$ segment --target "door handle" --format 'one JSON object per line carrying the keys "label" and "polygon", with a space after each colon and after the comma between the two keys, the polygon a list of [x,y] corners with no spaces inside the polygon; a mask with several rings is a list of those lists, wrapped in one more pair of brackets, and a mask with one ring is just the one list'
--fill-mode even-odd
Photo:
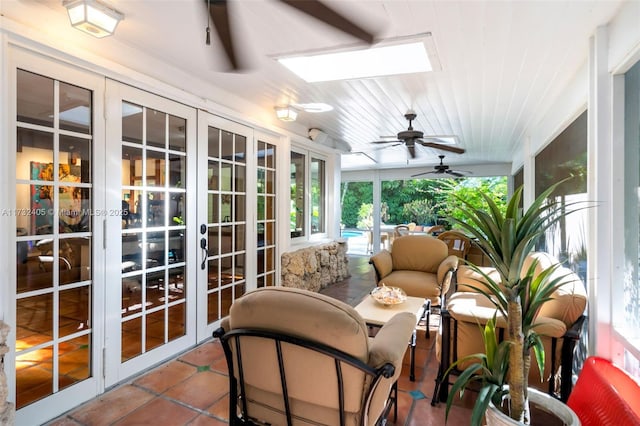
{"label": "door handle", "polygon": [[208,256],[207,240],[204,236],[200,241],[200,247],[202,251],[202,257],[201,268],[203,271],[206,267],[206,263]]}

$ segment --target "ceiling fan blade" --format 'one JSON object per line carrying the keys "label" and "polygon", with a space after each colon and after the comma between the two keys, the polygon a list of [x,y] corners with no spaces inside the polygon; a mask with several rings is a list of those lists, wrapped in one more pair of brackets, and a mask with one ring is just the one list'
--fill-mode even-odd
{"label": "ceiling fan blade", "polygon": [[406,146],[411,158],[413,159],[416,158],[415,145],[411,144],[412,145],[407,144]]}
{"label": "ceiling fan blade", "polygon": [[474,174],[473,173],[469,171],[459,170],[447,170],[446,173],[450,174],[457,177],[465,177],[470,174]]}
{"label": "ceiling fan blade", "polygon": [[238,61],[232,39],[227,1],[228,0],[205,0],[205,2],[208,6],[210,16],[219,39],[225,51],[228,60],[232,69],[237,70],[241,68]]}
{"label": "ceiling fan blade", "polygon": [[412,177],[416,177],[428,174],[438,174],[438,172],[434,171],[429,171],[420,173],[416,174],[410,176]]}
{"label": "ceiling fan blade", "polygon": [[352,21],[337,12],[318,0],[279,0],[284,3],[302,12],[355,37],[371,45],[374,40],[374,35],[370,33]]}
{"label": "ceiling fan blade", "polygon": [[396,140],[381,140],[377,141],[373,141],[369,143],[376,144],[387,144],[391,143],[395,144],[392,146],[398,145],[403,143],[402,141]]}
{"label": "ceiling fan blade", "polygon": [[465,152],[465,149],[453,146],[431,142],[423,141],[416,141],[419,143],[423,146],[435,149],[461,154]]}

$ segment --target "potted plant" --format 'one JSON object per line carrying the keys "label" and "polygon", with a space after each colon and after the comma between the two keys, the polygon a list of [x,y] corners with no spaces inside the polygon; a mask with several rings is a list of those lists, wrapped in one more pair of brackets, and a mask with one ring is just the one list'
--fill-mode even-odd
{"label": "potted plant", "polygon": [[487,290],[478,287],[474,289],[490,299],[507,323],[505,340],[499,345],[495,339],[495,321],[489,321],[484,329],[485,354],[476,354],[457,362],[460,363],[474,357],[478,361],[471,365],[457,378],[447,401],[447,415],[456,392],[463,390],[470,382],[479,381],[482,386],[472,412],[472,424],[479,425],[491,404],[500,406],[503,398],[508,394],[511,418],[527,425],[529,394],[528,379],[532,351],[542,372],[544,368],[544,347],[534,328],[534,323],[540,306],[548,300],[561,283],[561,277],[552,278],[552,272],[558,265],[547,269],[534,277],[535,263],[528,269],[526,274],[521,274],[525,260],[534,249],[538,238],[562,218],[580,208],[576,203],[565,203],[549,198],[561,181],[548,188],[524,211],[519,207],[523,188],[518,188],[508,202],[504,214],[487,194],[482,194],[488,208],[477,208],[460,198],[465,219],[452,219],[461,227],[475,238],[478,246],[496,269],[500,278],[498,283],[475,265],[469,264],[471,268],[483,276]]}

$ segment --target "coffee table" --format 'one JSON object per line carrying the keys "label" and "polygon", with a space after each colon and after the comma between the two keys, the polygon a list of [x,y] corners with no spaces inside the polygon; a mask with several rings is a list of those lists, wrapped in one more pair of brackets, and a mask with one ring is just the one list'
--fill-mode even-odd
{"label": "coffee table", "polygon": [[[374,328],[380,328],[396,314],[402,312],[408,312],[414,314],[416,318],[416,328],[421,319],[425,318],[430,309],[430,300],[417,297],[409,297],[402,303],[395,305],[386,306],[375,301],[371,295],[367,295],[355,308],[356,310],[365,321],[368,326]],[[410,343],[410,380],[415,382],[415,357],[416,335],[416,329],[415,326]]]}

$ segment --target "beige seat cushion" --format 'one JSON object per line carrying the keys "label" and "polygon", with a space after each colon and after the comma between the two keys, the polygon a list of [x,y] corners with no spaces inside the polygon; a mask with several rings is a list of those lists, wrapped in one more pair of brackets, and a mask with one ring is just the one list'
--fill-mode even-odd
{"label": "beige seat cushion", "polygon": [[407,235],[402,237],[395,239],[392,248],[393,270],[407,270],[437,273],[439,266],[444,259],[448,257],[448,248],[446,244],[436,238],[426,235]]}
{"label": "beige seat cushion", "polygon": [[[466,292],[459,292],[452,295],[449,299],[447,306],[452,318],[457,319],[457,359],[477,353],[484,353],[484,345],[481,329],[496,311],[495,307],[483,294]],[[551,337],[560,338],[567,332],[567,327],[561,320],[540,316],[536,320],[536,332],[542,336],[542,341],[547,355],[545,365],[545,379],[551,376],[551,352],[552,348]],[[532,355],[532,365],[529,377],[531,385],[546,391],[548,385],[543,385],[536,362]],[[507,325],[499,311],[497,317],[497,325],[504,329]],[[556,361],[560,361],[562,344],[556,346]],[[439,359],[441,353],[440,340],[438,338],[436,351]],[[460,370],[465,368],[473,361],[459,364]],[[506,329],[504,333],[506,338]]]}
{"label": "beige seat cushion", "polygon": [[390,287],[393,286],[401,288],[410,296],[434,299],[440,298],[440,289],[438,284],[436,274],[410,270],[395,270],[381,280],[383,284]]}

